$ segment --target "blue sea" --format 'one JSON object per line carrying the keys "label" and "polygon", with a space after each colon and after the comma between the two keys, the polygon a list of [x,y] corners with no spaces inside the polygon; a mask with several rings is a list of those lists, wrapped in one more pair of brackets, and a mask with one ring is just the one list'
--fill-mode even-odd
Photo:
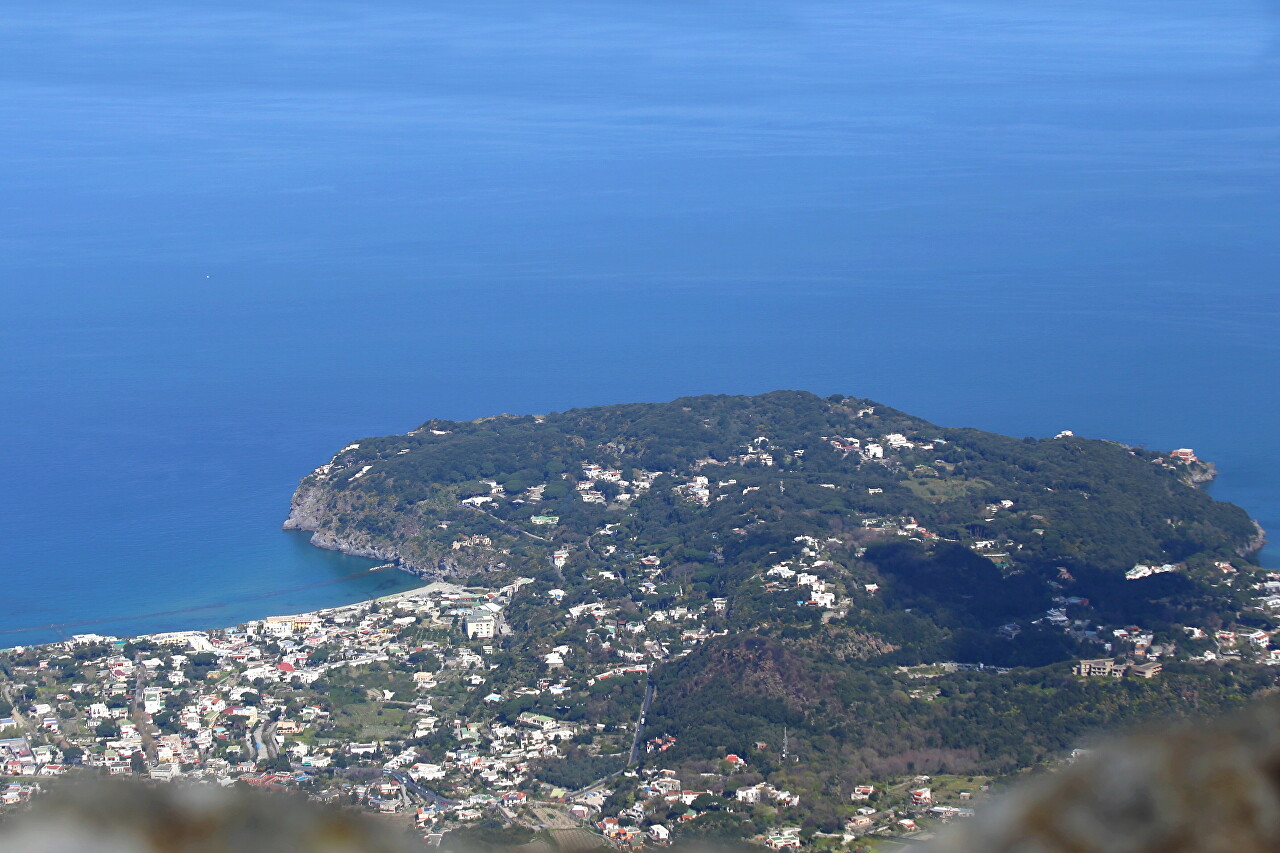
{"label": "blue sea", "polygon": [[213,626],[344,603],[408,587],[415,579],[308,546],[305,537],[280,531],[296,481],[353,438],[409,430],[424,420],[788,388],[866,396],[942,423],[1038,437],[1064,430],[1158,448],[1191,447],[1221,468],[1212,490],[1280,533],[1280,7],[1239,0],[901,0],[757,2],[286,2],[68,2],[7,7],[0,21],[0,207],[0,646],[89,632],[120,634]]}

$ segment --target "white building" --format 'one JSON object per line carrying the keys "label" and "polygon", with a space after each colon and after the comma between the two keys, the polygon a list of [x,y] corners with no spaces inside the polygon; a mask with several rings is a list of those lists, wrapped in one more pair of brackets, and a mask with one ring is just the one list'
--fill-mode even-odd
{"label": "white building", "polygon": [[496,627],[496,619],[490,614],[471,614],[464,618],[464,629],[468,639],[487,639],[495,637]]}

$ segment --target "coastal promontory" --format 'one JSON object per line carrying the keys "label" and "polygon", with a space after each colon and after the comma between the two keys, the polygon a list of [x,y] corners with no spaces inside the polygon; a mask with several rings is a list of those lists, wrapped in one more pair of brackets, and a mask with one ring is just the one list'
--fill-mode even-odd
{"label": "coastal promontory", "polygon": [[748,556],[742,544],[789,533],[835,538],[854,551],[879,540],[917,543],[927,548],[955,544],[983,557],[1003,574],[1076,573],[1118,576],[1138,565],[1177,566],[1183,576],[1213,577],[1213,564],[1245,556],[1257,547],[1255,527],[1242,509],[1214,500],[1193,485],[1209,476],[1212,467],[1197,460],[1063,434],[1051,439],[1012,438],[973,429],[944,428],[868,400],[785,391],[747,397],[701,395],[665,403],[592,407],[544,415],[503,415],[466,422],[430,420],[407,434],[354,440],[301,481],[284,527],[310,531],[317,546],[400,563],[406,569],[428,575],[456,575],[497,568],[547,564],[562,546],[636,538],[664,560],[729,574]]}
{"label": "coastal promontory", "polygon": [[[1260,532],[1243,509],[1214,499],[1198,485],[1214,472],[1190,450],[1160,452],[1070,434],[1020,438],[934,424],[869,399],[781,390],[756,396],[709,396],[462,421],[430,420],[405,435],[357,439],[302,479],[286,527],[311,531],[316,545],[398,562],[407,571],[464,584],[475,603],[459,610],[457,631],[497,663],[468,700],[468,711],[518,721],[530,713],[603,725],[596,738],[533,773],[550,784],[576,788],[658,751],[662,767],[735,776],[750,755],[749,776],[801,795],[813,826],[840,826],[839,794],[870,778],[928,773],[1012,773],[1063,754],[1096,731],[1171,715],[1220,712],[1275,684],[1265,607],[1280,606],[1280,584],[1251,563]],[[534,699],[529,686],[558,678],[575,689]],[[499,591],[500,615],[483,612],[486,591]]]}

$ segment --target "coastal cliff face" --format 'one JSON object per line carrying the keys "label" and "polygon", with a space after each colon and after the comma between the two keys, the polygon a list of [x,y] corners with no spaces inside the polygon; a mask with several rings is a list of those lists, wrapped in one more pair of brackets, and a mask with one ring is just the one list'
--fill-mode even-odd
{"label": "coastal cliff face", "polygon": [[1259,552],[1267,543],[1267,534],[1265,529],[1254,519],[1253,523],[1255,530],[1255,534],[1237,550],[1236,554],[1242,558],[1248,559],[1251,558]]}
{"label": "coastal cliff face", "polygon": [[285,530],[319,531],[321,527],[332,514],[332,509],[325,500],[325,495],[309,477],[298,487],[293,496],[289,515],[283,525]]}
{"label": "coastal cliff face", "polygon": [[401,558],[397,549],[386,544],[376,544],[368,534],[354,529],[341,536],[327,528],[340,511],[336,506],[336,493],[321,488],[314,482],[304,482],[293,496],[290,513],[283,526],[287,530],[311,531],[311,544],[324,549],[338,551],[352,555],[397,562]]}
{"label": "coastal cliff face", "polygon": [[[1201,488],[1210,484],[1217,478],[1219,471],[1214,463],[1202,460],[1198,460],[1188,467],[1182,478],[1187,485],[1197,488]],[[1249,559],[1258,553],[1267,543],[1267,534],[1265,530],[1257,521],[1253,520],[1254,533],[1245,542],[1235,549],[1235,554],[1242,558]]]}
{"label": "coastal cliff face", "polygon": [[1218,475],[1217,467],[1213,463],[1199,460],[1187,467],[1183,479],[1188,485],[1197,486],[1205,485],[1214,481]]}
{"label": "coastal cliff face", "polygon": [[346,554],[394,563],[406,571],[427,578],[453,577],[501,567],[501,560],[478,558],[475,554],[458,555],[441,546],[430,537],[423,537],[424,523],[413,511],[401,513],[394,524],[383,533],[347,520],[358,514],[363,504],[350,494],[326,486],[324,478],[314,473],[300,484],[292,499],[290,512],[282,529],[311,532],[310,543],[317,547]]}

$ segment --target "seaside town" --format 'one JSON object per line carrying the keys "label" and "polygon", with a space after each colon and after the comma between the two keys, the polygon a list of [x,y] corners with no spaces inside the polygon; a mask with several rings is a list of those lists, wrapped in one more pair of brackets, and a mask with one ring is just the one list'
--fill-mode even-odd
{"label": "seaside town", "polygon": [[[20,808],[63,776],[96,774],[297,792],[315,800],[370,812],[438,846],[450,831],[483,825],[501,833],[515,827],[548,833],[562,849],[609,845],[625,848],[668,845],[687,827],[728,812],[749,815],[765,830],[746,840],[773,848],[836,848],[870,837],[926,837],[943,823],[972,816],[991,791],[992,777],[907,775],[863,781],[840,793],[845,804],[840,832],[801,829],[801,795],[771,783],[752,767],[757,755],[789,757],[787,730],[741,754],[728,753],[693,774],[662,766],[675,736],[646,728],[654,667],[687,656],[696,646],[725,633],[727,599],[690,592],[667,575],[660,557],[588,541],[578,548],[549,545],[550,575],[507,575],[501,586],[479,587],[439,581],[377,600],[301,614],[271,617],[227,629],[156,634],[129,639],[87,634],[49,645],[15,648],[0,656],[0,770],[10,781],[0,786],[3,808]],[[1075,664],[1078,678],[1159,678],[1164,661],[1280,663],[1280,650],[1269,648],[1273,631],[1187,626],[1185,646],[1159,642],[1139,625],[1105,626],[1087,621],[1089,601],[1063,597],[1034,624],[1092,643],[1101,655]],[[848,552],[848,541],[800,535],[792,557],[761,568],[743,588],[818,614],[822,622],[843,616],[856,599],[877,596],[878,584],[861,582],[835,557]],[[1280,575],[1248,576],[1222,561],[1222,583],[1250,583],[1259,615],[1280,611]],[[671,487],[680,500],[705,507],[740,484],[693,473]],[[938,537],[909,517],[867,516],[861,528],[926,543]],[[586,462],[574,489],[588,503],[621,473]],[[929,679],[973,665],[946,663],[900,669],[917,684],[910,697],[930,702]],[[828,439],[841,450],[877,457],[911,443],[898,434],[857,448],[847,439]],[[599,710],[592,697],[626,688],[636,700],[624,715]],[[977,539],[965,545],[1000,566],[1015,542]],[[775,449],[763,438],[745,449],[746,461],[768,469]],[[533,613],[551,614],[545,641],[519,635]],[[453,550],[492,550],[490,536],[470,533],[454,539]],[[458,505],[476,508],[503,498],[495,483],[488,494],[463,498]],[[1128,580],[1179,570],[1176,565],[1138,565]],[[1011,500],[986,505],[987,519],[1017,510]],[[650,487],[658,474],[631,473],[637,490]],[[534,515],[531,525],[554,528],[557,517]],[[607,524],[591,535],[606,542],[618,532]],[[1025,627],[1011,622],[999,634],[1012,640]]]}
{"label": "seaside town", "polygon": [[[479,693],[488,707],[516,698],[556,700],[611,678],[637,678],[667,652],[661,639],[640,642],[624,663],[588,672],[572,666],[574,649],[559,647],[545,654],[545,674],[509,696],[488,692],[506,605],[532,583],[525,578],[493,591],[440,583],[373,602],[263,620],[220,631],[175,632],[123,640],[95,635],[78,635],[62,643],[10,651],[0,692],[11,711],[0,723],[0,771],[12,781],[0,786],[4,808],[18,808],[65,774],[94,773],[289,790],[404,821],[435,845],[449,829],[490,818],[560,833],[587,833],[623,847],[666,844],[682,824],[726,800],[777,816],[775,829],[759,841],[775,849],[802,846],[800,827],[787,825],[787,811],[800,803],[795,795],[764,782],[737,785],[750,759],[726,754],[721,772],[683,780],[660,764],[669,739],[659,735],[638,745],[648,769],[619,771],[573,792],[538,780],[533,770],[605,728],[526,711],[504,721],[487,712],[472,719],[457,713],[466,696]],[[848,797],[856,808],[839,840],[844,843],[865,834],[908,835],[972,813],[990,785],[987,779],[932,780],[917,776],[855,786]],[[1081,677],[1158,676],[1163,650],[1140,632],[1116,631],[1131,663],[1107,657],[1077,664]],[[1262,637],[1221,631],[1213,636],[1223,658],[1248,655],[1274,663],[1278,659]],[[693,645],[708,636],[701,613],[676,608],[649,621],[677,620],[680,638]],[[574,606],[564,612],[569,620],[601,616],[604,608]],[[1278,593],[1280,579],[1265,581],[1262,607]],[[817,579],[797,577],[820,597],[827,594]],[[792,579],[790,570],[774,569],[769,583]],[[608,734],[626,746],[629,732]]]}
{"label": "seaside town", "polygon": [[[761,843],[775,849],[801,847],[801,828],[787,825],[786,814],[800,798],[765,782],[737,783],[749,775],[749,759],[726,754],[720,772],[683,780],[654,760],[635,770],[624,748],[618,769],[574,792],[537,780],[534,769],[598,734],[630,748],[630,757],[659,758],[675,739],[668,736],[644,738],[641,724],[611,734],[605,724],[568,721],[526,710],[508,721],[488,712],[469,719],[457,710],[477,693],[488,707],[523,697],[532,707],[613,679],[642,678],[678,633],[686,650],[709,636],[700,613],[682,608],[649,614],[649,621],[676,627],[621,654],[622,663],[589,671],[571,666],[575,650],[557,646],[542,659],[546,675],[505,695],[488,692],[498,655],[494,643],[510,631],[502,612],[533,580],[522,577],[499,589],[468,588],[440,582],[371,602],[255,621],[226,630],[161,633],[127,640],[93,634],[77,635],[62,643],[13,649],[6,655],[1,695],[11,710],[0,721],[0,771],[12,781],[2,785],[3,808],[20,808],[66,775],[90,773],[144,777],[157,782],[194,782],[296,791],[320,802],[339,804],[400,820],[437,846],[448,829],[488,819],[546,830],[570,846],[594,840],[626,848],[668,844],[681,825],[725,804],[767,811],[779,819]],[[926,776],[853,787],[848,798],[856,807],[840,843],[871,831],[914,834],[929,824],[973,815],[971,799],[989,789],[986,780],[975,778],[972,792],[950,779],[944,792]],[[570,620],[601,618],[606,608],[574,606],[564,612]],[[623,633],[645,634],[643,623],[623,625]]]}

